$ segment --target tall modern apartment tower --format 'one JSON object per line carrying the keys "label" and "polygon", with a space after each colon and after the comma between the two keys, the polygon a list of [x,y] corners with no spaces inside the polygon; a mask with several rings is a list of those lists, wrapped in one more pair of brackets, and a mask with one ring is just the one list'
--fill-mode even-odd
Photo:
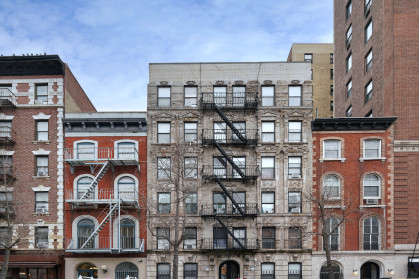
{"label": "tall modern apartment tower", "polygon": [[335,84],[335,117],[371,117],[396,116],[394,142],[394,237],[396,254],[401,256],[401,265],[406,268],[408,261],[408,255],[412,255],[419,231],[419,181],[417,177],[419,166],[419,100],[418,96],[419,80],[419,3],[415,0],[406,0],[398,1],[384,0],[346,1],[334,0]]}
{"label": "tall modern apartment tower", "polygon": [[312,118],[312,88],[309,63],[263,62],[259,63],[200,63],[150,64],[148,91],[148,156],[147,169],[149,209],[148,219],[147,278],[167,278],[176,271],[174,263],[178,265],[178,274],[184,278],[276,278],[289,275],[293,278],[311,277],[311,237],[310,204],[305,200],[311,187],[312,172],[311,168],[312,156],[310,123]]}

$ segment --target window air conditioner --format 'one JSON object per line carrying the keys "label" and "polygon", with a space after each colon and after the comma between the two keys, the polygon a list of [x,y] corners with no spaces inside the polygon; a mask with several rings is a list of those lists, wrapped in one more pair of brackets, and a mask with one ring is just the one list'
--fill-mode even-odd
{"label": "window air conditioner", "polygon": [[38,171],[37,176],[46,176],[45,172],[39,172]]}
{"label": "window air conditioner", "polygon": [[186,245],[186,249],[194,249],[193,246],[194,245]]}
{"label": "window air conditioner", "polygon": [[291,176],[293,178],[299,178],[300,176],[300,174],[298,173],[292,173]]}
{"label": "window air conditioner", "polygon": [[366,204],[369,205],[377,205],[378,203],[378,199],[366,199]]}
{"label": "window air conditioner", "polygon": [[47,209],[45,208],[36,208],[36,213],[43,213],[47,212]]}
{"label": "window air conditioner", "polygon": [[292,208],[291,211],[291,213],[300,213],[300,208]]}
{"label": "window air conditioner", "polygon": [[39,242],[41,243],[37,243],[36,247],[37,245],[37,248],[46,248],[48,244],[49,243],[43,242]]}

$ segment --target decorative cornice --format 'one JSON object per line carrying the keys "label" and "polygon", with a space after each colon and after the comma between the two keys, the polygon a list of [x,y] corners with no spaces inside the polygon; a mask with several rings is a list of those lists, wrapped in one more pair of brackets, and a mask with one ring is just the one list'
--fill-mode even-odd
{"label": "decorative cornice", "polygon": [[343,131],[366,130],[387,130],[394,122],[398,118],[394,117],[389,117],[371,118],[367,117],[361,118],[333,118],[315,119],[312,123],[312,131]]}
{"label": "decorative cornice", "polygon": [[419,152],[419,140],[395,140],[394,143],[394,152]]}

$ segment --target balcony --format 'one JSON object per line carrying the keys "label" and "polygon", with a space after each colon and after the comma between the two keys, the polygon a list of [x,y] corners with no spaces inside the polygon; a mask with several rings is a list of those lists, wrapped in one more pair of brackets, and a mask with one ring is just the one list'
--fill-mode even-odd
{"label": "balcony", "polygon": [[7,88],[0,88],[0,107],[16,107],[16,96]]}
{"label": "balcony", "polygon": [[254,217],[258,216],[259,212],[258,205],[256,204],[239,204],[239,206],[245,214],[243,216],[238,209],[233,205],[217,204],[218,205],[202,206],[200,212],[201,217],[212,217],[216,216],[237,217]]}
{"label": "balcony", "polygon": [[232,239],[227,238],[229,239],[202,239],[201,241],[200,250],[215,251],[252,251],[260,249],[259,239],[245,239],[241,240],[242,245],[243,243],[244,249],[235,241]]}
{"label": "balcony", "polygon": [[7,143],[14,144],[15,142],[16,134],[14,130],[7,126],[0,126],[0,143],[7,144]]}
{"label": "balcony", "polygon": [[222,129],[203,129],[202,132],[202,145],[212,145],[216,142],[221,145],[247,145],[254,146],[257,144],[259,136],[257,129],[238,129],[241,134],[245,139],[243,143],[236,134],[230,129],[220,130]]}
{"label": "balcony", "polygon": [[217,178],[221,180],[239,181],[242,180],[255,180],[260,176],[259,165],[253,165],[239,166],[240,170],[244,173],[244,177],[240,176],[240,174],[230,165],[225,166],[227,167],[220,168],[220,166],[208,165],[204,165],[201,174],[202,174],[202,178],[207,179],[213,179]]}
{"label": "balcony", "polygon": [[207,93],[202,93],[200,101],[200,109],[204,110],[214,110],[215,105],[222,109],[229,110],[248,110],[255,111],[258,106],[258,92],[251,92],[219,93],[209,92]]}
{"label": "balcony", "polygon": [[116,191],[113,189],[95,189],[87,198],[81,199],[86,190],[82,190],[66,189],[65,192],[65,200],[69,203],[75,205],[84,205],[101,204],[105,204],[114,203],[120,201],[122,205],[129,205],[137,207],[139,206],[138,202],[139,198],[138,191],[134,190],[126,190]]}
{"label": "balcony", "polygon": [[67,148],[64,150],[65,156],[65,161],[71,166],[82,166],[86,165],[90,163],[99,162],[111,161],[113,165],[125,166],[128,165],[138,165],[138,150],[134,148],[128,148],[125,150],[114,148],[108,148]]}
{"label": "balcony", "polygon": [[144,252],[144,240],[137,237],[131,236],[122,237],[119,239],[115,239],[111,237],[106,237],[98,236],[93,240],[89,241],[89,243],[82,248],[83,244],[88,240],[88,237],[66,238],[65,241],[66,252],[83,253],[114,253],[137,252]]}

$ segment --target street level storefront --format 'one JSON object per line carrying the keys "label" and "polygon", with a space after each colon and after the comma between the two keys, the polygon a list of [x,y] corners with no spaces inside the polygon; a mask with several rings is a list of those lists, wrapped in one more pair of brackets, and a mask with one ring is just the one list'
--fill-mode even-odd
{"label": "street level storefront", "polygon": [[[62,271],[64,271],[63,266],[63,259],[58,255],[51,255],[40,254],[36,255],[11,255],[10,258],[8,272],[6,278],[9,279],[59,279],[64,278]],[[4,260],[4,255],[0,255],[0,265],[2,265]]]}

